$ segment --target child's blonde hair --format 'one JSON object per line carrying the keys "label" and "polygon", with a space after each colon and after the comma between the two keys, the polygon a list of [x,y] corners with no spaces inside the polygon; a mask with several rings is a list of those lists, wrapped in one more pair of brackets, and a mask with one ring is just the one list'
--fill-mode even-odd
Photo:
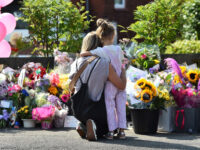
{"label": "child's blonde hair", "polygon": [[102,47],[102,45],[101,41],[99,37],[96,33],[96,32],[93,31],[93,32],[88,33],[84,38],[82,44],[81,52],[84,52],[92,50],[97,48],[98,47]]}
{"label": "child's blonde hair", "polygon": [[114,36],[116,32],[114,25],[110,22],[104,19],[100,18],[101,19],[98,19],[96,23],[98,28],[97,27],[96,33],[100,38],[102,42],[102,43],[106,40],[111,40]]}

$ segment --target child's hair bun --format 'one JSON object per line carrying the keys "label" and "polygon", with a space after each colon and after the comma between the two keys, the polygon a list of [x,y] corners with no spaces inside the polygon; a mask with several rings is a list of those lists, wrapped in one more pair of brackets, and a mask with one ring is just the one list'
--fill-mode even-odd
{"label": "child's hair bun", "polygon": [[98,19],[96,23],[98,28],[99,27],[101,26],[104,30],[107,26],[108,24],[108,23],[105,19],[99,18],[101,19]]}

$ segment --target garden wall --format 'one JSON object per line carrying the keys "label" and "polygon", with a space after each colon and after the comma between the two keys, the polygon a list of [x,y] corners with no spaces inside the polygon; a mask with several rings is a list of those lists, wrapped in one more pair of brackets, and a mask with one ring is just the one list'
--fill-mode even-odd
{"label": "garden wall", "polygon": [[5,64],[3,65],[8,66],[14,69],[18,69],[22,67],[25,64],[29,62],[41,63],[45,68],[52,68],[53,70],[54,66],[54,57],[47,57],[49,58],[45,57],[12,57],[8,58],[0,58],[0,64]]}

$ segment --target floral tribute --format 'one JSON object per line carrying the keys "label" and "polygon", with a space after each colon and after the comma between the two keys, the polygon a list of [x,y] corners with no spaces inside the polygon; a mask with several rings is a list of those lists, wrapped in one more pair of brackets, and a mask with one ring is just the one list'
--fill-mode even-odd
{"label": "floral tribute", "polygon": [[[37,120],[44,124],[41,126],[45,128],[45,124],[49,123],[49,127],[52,126],[53,120],[57,117],[64,119],[68,112],[68,108],[66,104],[70,100],[69,87],[69,80],[68,73],[62,73],[55,69],[51,70],[45,68],[39,63],[30,62],[23,65],[23,67],[17,70],[8,67],[0,69],[0,128],[8,126],[12,127],[19,126],[22,119],[32,119]],[[71,63],[72,58],[68,58],[66,54],[62,54],[61,52],[56,52],[60,54],[55,58],[60,63]]]}
{"label": "floral tribute", "polygon": [[192,108],[193,107],[199,107],[200,105],[200,69],[195,66],[189,67],[191,66],[179,66],[177,62],[173,59],[172,58],[168,58],[164,61],[166,61],[168,68],[172,70],[173,74],[172,80],[173,79],[172,89],[172,93],[176,102],[176,104],[180,107]]}

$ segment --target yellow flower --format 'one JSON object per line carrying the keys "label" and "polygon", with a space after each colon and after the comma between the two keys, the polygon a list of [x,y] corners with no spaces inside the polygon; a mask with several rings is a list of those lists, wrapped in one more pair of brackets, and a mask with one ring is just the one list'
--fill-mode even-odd
{"label": "yellow flower", "polygon": [[16,112],[20,113],[21,111],[21,109]]}
{"label": "yellow flower", "polygon": [[22,108],[26,109],[28,108],[28,107],[27,105]]}
{"label": "yellow flower", "polygon": [[21,111],[24,111],[26,109],[22,108],[21,107]]}
{"label": "yellow flower", "polygon": [[189,81],[193,83],[196,83],[198,79],[198,75],[197,71],[191,70],[186,74],[186,75]]}
{"label": "yellow flower", "polygon": [[131,62],[134,63],[135,63],[136,59],[132,59]]}
{"label": "yellow flower", "polygon": [[161,62],[158,60],[154,60],[155,65],[156,64],[159,64]]}
{"label": "yellow flower", "polygon": [[25,111],[25,114],[29,113],[28,112],[27,108]]}
{"label": "yellow flower", "polygon": [[182,85],[182,81],[178,75],[175,75],[174,78],[173,83],[174,81],[174,85],[175,84],[181,83]]}
{"label": "yellow flower", "polygon": [[48,90],[49,92],[50,93],[54,95],[56,95],[58,92],[57,88],[54,86],[50,86]]}
{"label": "yellow flower", "polygon": [[186,66],[180,66],[180,67],[182,74],[185,74],[186,72]]}
{"label": "yellow flower", "polygon": [[147,81],[145,85],[145,88],[147,88],[152,91],[153,96],[156,96],[157,94],[156,86],[152,83],[149,81]]}
{"label": "yellow flower", "polygon": [[151,101],[152,101],[153,95],[152,91],[147,89],[146,89],[142,91],[141,94],[141,100],[145,102],[146,103],[147,103]]}
{"label": "yellow flower", "polygon": [[140,78],[142,79],[137,80],[135,87],[135,88],[139,86],[142,90],[144,88],[146,84],[146,80],[144,78]]}
{"label": "yellow flower", "polygon": [[169,101],[170,100],[170,96],[168,94],[165,98],[165,100]]}

